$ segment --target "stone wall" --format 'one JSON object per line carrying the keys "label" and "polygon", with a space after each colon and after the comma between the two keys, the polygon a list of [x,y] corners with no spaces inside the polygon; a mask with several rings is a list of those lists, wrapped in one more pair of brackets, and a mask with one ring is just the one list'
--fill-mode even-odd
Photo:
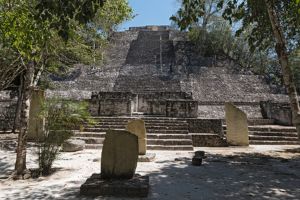
{"label": "stone wall", "polygon": [[129,116],[132,114],[133,110],[133,100],[135,96],[135,95],[129,92],[103,92],[95,93],[96,92],[92,93],[91,100],[89,100],[89,109],[90,113],[94,116],[109,116],[120,115]]}
{"label": "stone wall", "polygon": [[[201,118],[213,118],[224,119],[225,117],[225,111],[224,102],[201,102],[199,106],[198,107],[198,117]],[[261,110],[260,106],[258,102],[252,103],[254,102],[236,102],[238,103],[233,103],[238,106],[237,107],[245,112],[249,118],[263,118],[262,113],[261,115]]]}
{"label": "stone wall", "polygon": [[277,103],[269,101],[261,101],[260,104],[262,112],[263,117],[267,119],[274,119],[275,124],[287,126],[289,126],[293,125],[293,121],[291,108],[289,104],[285,103]]}
{"label": "stone wall", "polygon": [[205,134],[197,133],[196,133],[189,134],[192,136],[193,146],[196,147],[224,147],[228,146],[226,140],[218,135],[214,134]]}
{"label": "stone wall", "polygon": [[149,105],[146,109],[145,115],[146,114],[150,115],[154,115],[158,116],[156,115],[166,116],[166,102],[165,100],[161,100],[157,99],[159,100],[150,100],[148,101]]}
{"label": "stone wall", "polygon": [[223,122],[222,119],[193,119],[189,118],[191,119],[187,119],[189,131],[189,133],[205,133],[216,134],[222,137],[223,137],[224,134],[222,124],[223,126]]}
{"label": "stone wall", "polygon": [[132,103],[131,105],[131,100],[125,99],[105,99],[99,101],[99,115],[104,116],[117,116],[119,115],[130,116],[132,112],[132,107],[131,109]]}
{"label": "stone wall", "polygon": [[191,118],[197,118],[198,114],[198,102],[193,100],[167,100],[166,103],[166,116],[169,117],[174,117]]}
{"label": "stone wall", "polygon": [[197,117],[198,102],[190,99],[190,95],[180,92],[176,93],[168,92],[164,93],[164,92],[151,93],[141,94],[134,94],[130,92],[101,92],[97,93],[93,92],[91,97],[89,109],[93,116],[102,115],[130,115],[135,112],[143,113],[146,115],[158,115],[170,117],[182,117],[186,118]]}
{"label": "stone wall", "polygon": [[166,115],[166,102],[164,101],[171,99],[176,100],[180,99],[182,100],[187,99],[192,100],[191,95],[187,94],[183,92],[155,92],[153,93],[149,93],[137,94],[138,106],[137,110],[138,112],[142,112],[150,114],[154,114],[155,113],[158,115]]}
{"label": "stone wall", "polygon": [[17,99],[13,91],[1,91],[0,94],[0,130],[3,131],[7,131],[12,129],[15,117],[15,113],[17,104]]}

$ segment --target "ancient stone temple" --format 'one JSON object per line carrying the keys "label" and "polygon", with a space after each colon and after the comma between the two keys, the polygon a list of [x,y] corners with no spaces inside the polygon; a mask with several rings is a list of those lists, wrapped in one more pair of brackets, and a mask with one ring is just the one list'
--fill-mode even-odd
{"label": "ancient stone temple", "polygon": [[206,56],[201,56],[194,45],[188,39],[186,33],[173,30],[167,26],[148,26],[144,27],[133,27],[126,31],[114,33],[104,57],[104,63],[100,66],[77,66],[65,77],[50,76],[56,89],[47,91],[47,97],[59,96],[64,98],[89,101],[91,114],[99,121],[97,125],[85,128],[83,132],[77,132],[76,137],[87,140],[89,148],[100,148],[106,129],[125,129],[126,123],[134,118],[142,118],[145,122],[147,133],[147,149],[166,149],[189,150],[196,146],[222,146],[226,145],[224,134],[226,127],[224,119],[225,115],[224,102],[231,102],[245,113],[248,118],[250,144],[297,144],[295,127],[271,126],[275,123],[279,124],[291,114],[289,109],[275,113],[271,112],[270,108],[275,105],[280,108],[285,106],[288,102],[287,96],[282,94],[274,94],[267,83],[259,76],[243,71],[233,62],[220,55]]}

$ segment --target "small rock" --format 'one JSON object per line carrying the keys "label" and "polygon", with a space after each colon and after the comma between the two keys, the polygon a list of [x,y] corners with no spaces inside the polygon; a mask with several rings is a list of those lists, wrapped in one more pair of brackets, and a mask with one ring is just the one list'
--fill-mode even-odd
{"label": "small rock", "polygon": [[63,145],[62,150],[64,152],[71,152],[80,151],[84,149],[85,145],[85,141],[76,139],[70,139],[66,141],[65,142]]}
{"label": "small rock", "polygon": [[138,162],[150,162],[154,161],[154,160],[156,156],[156,154],[154,153],[146,153],[146,155],[139,155],[138,160]]}
{"label": "small rock", "polygon": [[193,157],[192,161],[192,165],[197,166],[201,166],[202,164],[202,158],[200,157]]}
{"label": "small rock", "polygon": [[31,178],[31,174],[27,173],[23,175],[23,178],[24,180],[29,179]]}
{"label": "small rock", "polygon": [[24,169],[23,176],[24,181],[25,180],[31,178],[31,171],[27,169],[25,171]]}
{"label": "small rock", "polygon": [[93,162],[100,162],[101,160],[101,158],[97,158],[93,159]]}

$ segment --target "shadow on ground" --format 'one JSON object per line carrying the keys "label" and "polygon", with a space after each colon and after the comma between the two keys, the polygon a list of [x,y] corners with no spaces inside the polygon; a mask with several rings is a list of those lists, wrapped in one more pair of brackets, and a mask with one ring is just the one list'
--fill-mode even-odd
{"label": "shadow on ground", "polygon": [[202,166],[191,166],[191,159],[180,159],[181,161],[168,164],[165,162],[166,166],[159,171],[148,174],[151,178],[151,183],[153,192],[150,196],[154,199],[234,199],[300,199],[300,175],[299,171],[300,167],[300,158],[286,159],[263,155],[263,154],[241,153],[233,156],[209,155]]}
{"label": "shadow on ground", "polygon": [[[147,199],[172,200],[185,200],[235,199],[243,200],[246,199],[270,199],[274,200],[279,199],[300,199],[300,157],[296,156],[290,159],[281,158],[257,153],[240,153],[228,156],[217,154],[208,154],[202,166],[191,166],[191,157],[183,157],[175,160],[176,157],[170,157],[165,160],[158,160],[154,163],[148,163],[142,173],[150,176],[151,189]],[[79,196],[80,185],[83,184],[87,177],[80,177],[80,181],[72,181],[72,180],[61,182],[57,180],[46,180],[38,182],[44,186],[38,188],[35,181],[28,182],[22,190],[7,192],[5,199],[33,199],[37,200],[52,199],[81,199],[85,200],[94,199],[119,199],[106,197],[90,198]],[[0,162],[2,171],[6,164]]]}

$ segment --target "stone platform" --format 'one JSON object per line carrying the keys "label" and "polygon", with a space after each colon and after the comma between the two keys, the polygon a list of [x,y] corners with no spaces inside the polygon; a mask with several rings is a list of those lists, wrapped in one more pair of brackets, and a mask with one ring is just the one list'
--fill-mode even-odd
{"label": "stone platform", "polygon": [[147,197],[149,192],[149,176],[142,176],[138,174],[134,174],[136,175],[131,179],[125,180],[106,180],[101,178],[101,174],[93,174],[80,188],[80,194],[84,196],[93,196],[91,197],[99,196],[103,196],[126,197]]}

